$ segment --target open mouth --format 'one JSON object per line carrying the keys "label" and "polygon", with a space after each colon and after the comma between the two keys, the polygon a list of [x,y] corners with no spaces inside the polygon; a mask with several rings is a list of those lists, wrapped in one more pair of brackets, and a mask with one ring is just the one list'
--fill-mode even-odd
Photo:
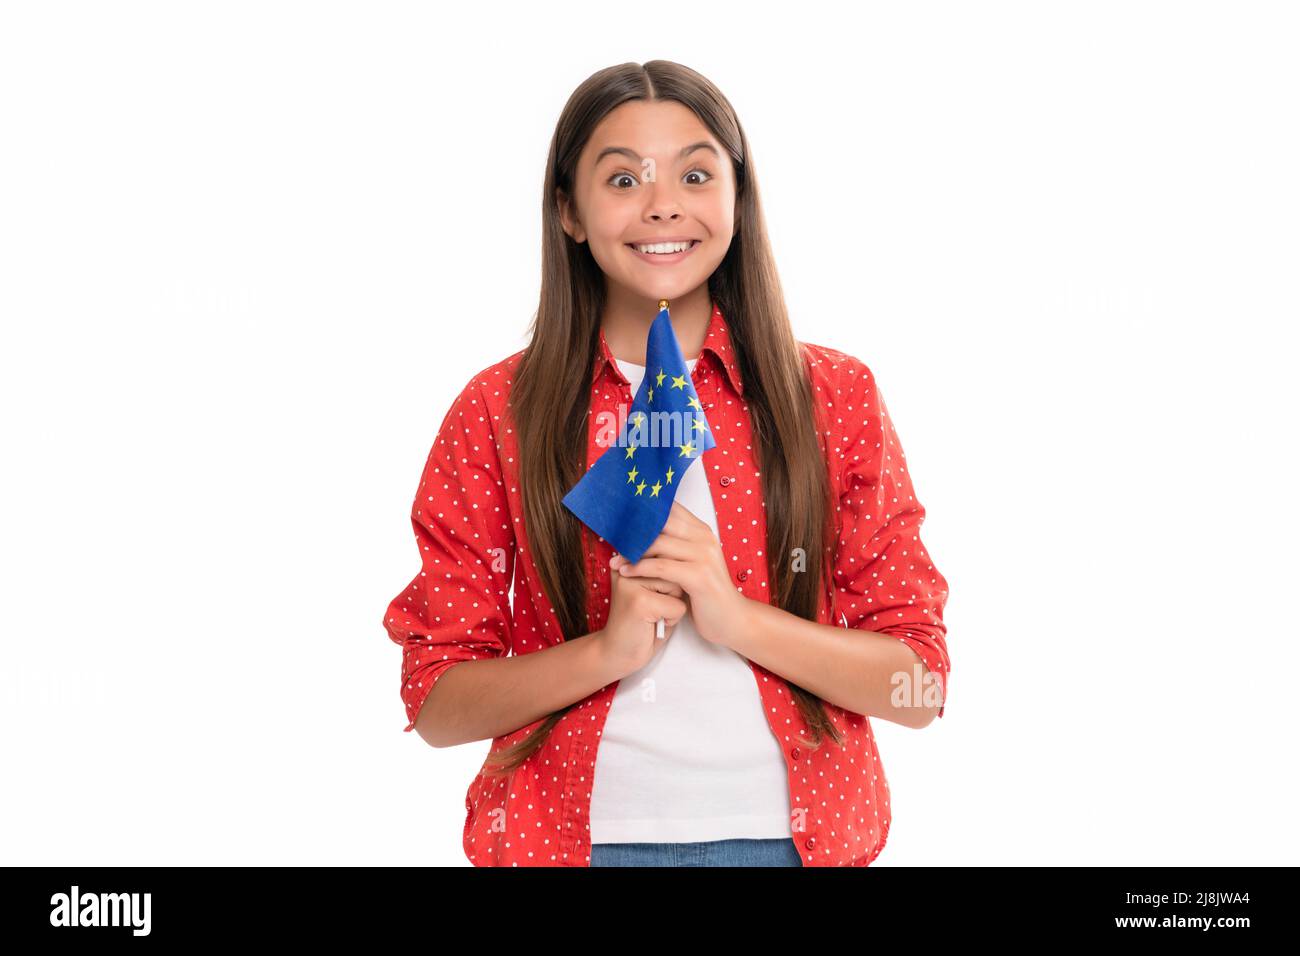
{"label": "open mouth", "polygon": [[681,249],[682,243],[668,243],[656,244],[648,248],[664,248],[666,251],[643,251],[632,243],[625,244],[634,254],[646,261],[658,264],[670,264],[680,261],[688,256],[700,244],[700,240],[690,240],[689,245]]}

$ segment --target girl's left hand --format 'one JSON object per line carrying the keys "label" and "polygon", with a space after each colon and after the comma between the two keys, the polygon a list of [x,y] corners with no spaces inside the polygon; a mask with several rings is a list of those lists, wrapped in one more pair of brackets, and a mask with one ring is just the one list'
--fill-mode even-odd
{"label": "girl's left hand", "polygon": [[678,585],[688,594],[691,619],[700,636],[711,643],[730,646],[730,636],[743,616],[748,598],[738,591],[727,568],[720,542],[707,524],[678,502],[674,501],[664,528],[639,561],[631,563],[621,555],[617,555],[613,566],[620,575],[660,578]]}

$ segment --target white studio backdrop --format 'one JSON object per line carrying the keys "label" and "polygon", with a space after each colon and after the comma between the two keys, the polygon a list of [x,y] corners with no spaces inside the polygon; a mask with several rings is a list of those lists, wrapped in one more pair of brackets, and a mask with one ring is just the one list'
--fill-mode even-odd
{"label": "white studio backdrop", "polygon": [[4,410],[0,863],[44,865],[467,864],[460,846],[465,791],[489,744],[434,750],[403,728],[398,649],[381,628],[382,613],[419,567],[407,515],[427,451],[451,400],[474,373],[523,347],[540,277],[540,190],[549,138],[568,93],[592,72],[617,62],[674,59],[709,75],[735,104],[748,136],[797,337],[858,355],[875,371],[909,458],[931,553],[953,587],[947,611],[953,682],[945,716],[920,732],[874,721],[893,796],[893,832],[877,866],[967,864],[1285,864],[1297,856],[1290,680],[1297,666],[1294,375],[1300,248],[1297,17],[1293,6],[1266,3],[700,4],[684,7],[231,3],[7,4],[0,13],[0,395]]}

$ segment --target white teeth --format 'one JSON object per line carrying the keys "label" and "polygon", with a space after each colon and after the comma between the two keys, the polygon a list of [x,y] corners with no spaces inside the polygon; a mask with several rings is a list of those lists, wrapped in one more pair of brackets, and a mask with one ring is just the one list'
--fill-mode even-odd
{"label": "white teeth", "polygon": [[669,254],[683,251],[691,247],[694,241],[684,241],[686,242],[666,243],[660,243],[645,245],[637,245],[633,247],[642,253],[653,254]]}

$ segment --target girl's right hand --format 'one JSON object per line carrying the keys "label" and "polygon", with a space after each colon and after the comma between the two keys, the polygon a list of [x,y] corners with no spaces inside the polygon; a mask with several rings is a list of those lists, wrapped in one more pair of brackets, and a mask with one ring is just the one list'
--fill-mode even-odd
{"label": "girl's right hand", "polygon": [[[609,657],[616,662],[621,677],[634,672],[646,665],[669,639],[676,625],[688,611],[687,596],[680,586],[662,579],[646,577],[627,577],[618,573],[618,567],[627,560],[616,554],[610,563],[611,597],[609,617],[601,633],[601,640]],[[662,640],[656,637],[656,624],[661,617],[665,620],[665,636]]]}

